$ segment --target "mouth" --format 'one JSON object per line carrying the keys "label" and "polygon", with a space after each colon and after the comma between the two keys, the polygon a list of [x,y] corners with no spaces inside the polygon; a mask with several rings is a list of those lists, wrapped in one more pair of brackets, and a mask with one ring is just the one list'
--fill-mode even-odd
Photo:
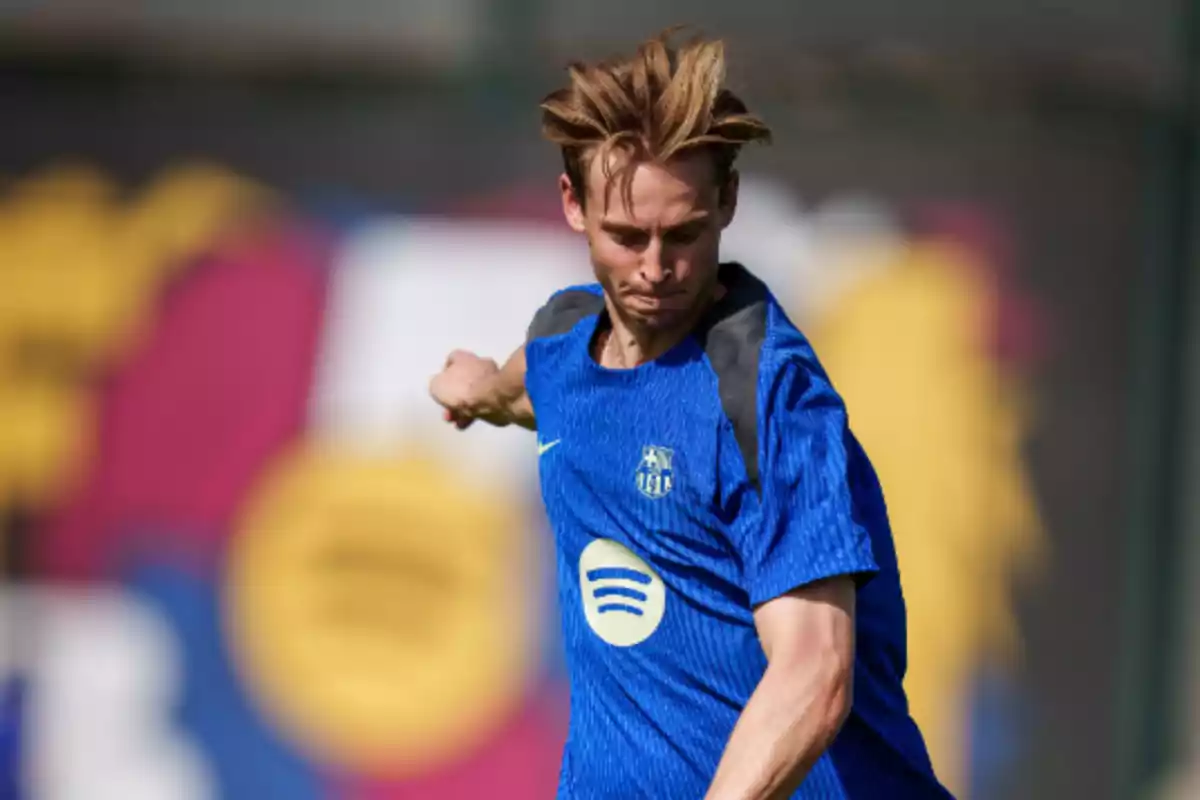
{"label": "mouth", "polygon": [[630,293],[629,298],[632,303],[639,307],[654,310],[667,310],[685,307],[688,303],[688,298],[686,292],[678,291],[666,293]]}

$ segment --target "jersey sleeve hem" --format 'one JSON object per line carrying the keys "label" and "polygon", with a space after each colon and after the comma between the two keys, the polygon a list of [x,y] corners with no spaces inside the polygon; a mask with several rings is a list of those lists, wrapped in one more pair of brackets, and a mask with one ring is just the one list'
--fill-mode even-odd
{"label": "jersey sleeve hem", "polygon": [[[852,546],[826,553],[817,563],[781,560],[773,566],[762,570],[754,578],[749,593],[751,605],[756,606],[783,595],[795,589],[803,587],[821,580],[841,576],[851,576],[859,589],[867,583],[880,571],[874,558],[866,554],[862,546]],[[867,535],[864,530],[858,534],[866,540]]]}

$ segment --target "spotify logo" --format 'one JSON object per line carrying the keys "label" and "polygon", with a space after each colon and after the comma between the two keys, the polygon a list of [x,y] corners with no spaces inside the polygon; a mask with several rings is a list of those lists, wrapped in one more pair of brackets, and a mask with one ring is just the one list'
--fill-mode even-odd
{"label": "spotify logo", "polygon": [[662,581],[648,565],[627,548],[613,540],[599,539],[589,544],[581,554],[579,564],[582,600],[585,617],[592,630],[604,641],[614,646],[627,647],[643,642],[657,629],[665,612],[666,594]]}

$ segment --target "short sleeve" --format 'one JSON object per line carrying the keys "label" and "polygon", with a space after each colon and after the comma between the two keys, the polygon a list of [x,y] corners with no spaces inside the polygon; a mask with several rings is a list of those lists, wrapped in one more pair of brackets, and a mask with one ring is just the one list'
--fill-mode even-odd
{"label": "short sleeve", "polygon": [[861,582],[878,570],[865,520],[860,517],[851,460],[860,453],[851,440],[844,404],[816,363],[799,357],[787,359],[761,385],[759,447],[762,524],[744,532],[741,553],[747,591],[753,604],[758,604],[815,581],[840,575],[851,575]]}
{"label": "short sleeve", "polygon": [[551,329],[553,318],[555,314],[553,306],[554,301],[552,297],[550,301],[540,307],[533,317],[527,329],[525,340],[527,343],[547,335],[547,332]]}

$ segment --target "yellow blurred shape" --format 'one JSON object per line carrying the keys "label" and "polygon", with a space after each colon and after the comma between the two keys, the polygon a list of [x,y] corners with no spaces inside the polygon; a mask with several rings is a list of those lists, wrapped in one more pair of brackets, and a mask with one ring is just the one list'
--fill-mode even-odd
{"label": "yellow blurred shape", "polygon": [[47,170],[17,183],[0,219],[0,362],[5,348],[28,342],[55,348],[81,370],[105,365],[125,350],[148,318],[163,278],[205,248],[214,245],[220,232],[243,216],[266,193],[227,171],[193,164],[166,172],[127,206],[119,204],[115,186],[94,169],[74,165]]}
{"label": "yellow blurred shape", "polygon": [[120,246],[115,235],[121,221],[121,208],[114,202],[116,189],[94,170],[76,167],[53,169],[24,180],[13,189],[0,225],[0,348],[8,347],[10,363],[14,347],[54,350],[60,359],[79,369],[97,366],[110,354],[113,343],[135,314],[142,310],[142,298],[132,274],[130,254]]}
{"label": "yellow blurred shape", "polygon": [[961,250],[929,243],[895,255],[898,263],[872,274],[819,319],[809,332],[816,350],[847,403],[852,426],[879,472],[893,528],[909,615],[909,669],[906,684],[914,716],[924,730],[938,774],[960,798],[966,791],[968,697],[976,670],[986,657],[1014,658],[1020,645],[1012,608],[1012,584],[1017,572],[1032,565],[1040,549],[1041,531],[1019,448],[1025,426],[1013,389],[988,357],[985,344],[991,299],[981,274]]}
{"label": "yellow blurred shape", "polygon": [[257,489],[238,525],[229,560],[227,595],[229,629],[238,664],[257,701],[282,729],[321,762],[349,769],[416,774],[464,753],[494,730],[520,700],[535,650],[531,534],[511,499],[466,489],[451,465],[424,458],[373,458],[342,451],[330,443],[307,443],[281,461]]}
{"label": "yellow blurred shape", "polygon": [[0,382],[0,508],[15,504],[25,508],[42,508],[56,499],[77,466],[82,463],[90,419],[86,401],[76,393],[48,383],[26,382],[19,385]]}
{"label": "yellow blurred shape", "polygon": [[232,224],[245,221],[245,217],[269,202],[273,196],[267,189],[220,166],[196,162],[175,167],[163,172],[132,202],[127,219],[128,233],[141,242],[153,256],[152,263],[171,272],[200,250],[214,241]]}

